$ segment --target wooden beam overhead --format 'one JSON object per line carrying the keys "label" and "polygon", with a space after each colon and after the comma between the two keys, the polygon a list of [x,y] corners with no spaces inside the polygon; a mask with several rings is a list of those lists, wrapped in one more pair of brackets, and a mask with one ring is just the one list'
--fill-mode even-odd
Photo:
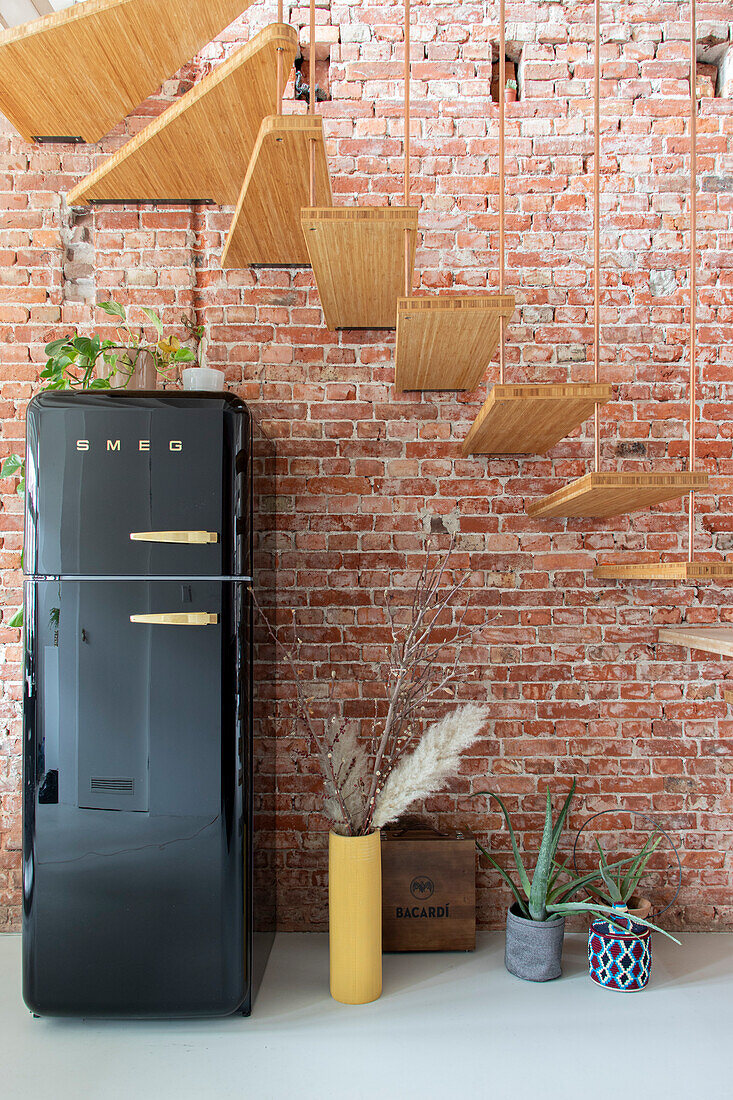
{"label": "wooden beam overhead", "polygon": [[602,404],[612,400],[613,390],[610,385],[586,383],[536,385],[532,384],[494,385],[470,429],[463,446],[463,456],[475,454],[542,454],[571,433],[593,414],[596,403]]}
{"label": "wooden beam overhead", "polygon": [[690,626],[659,628],[658,642],[668,643],[718,655],[733,657],[733,625],[726,627],[711,627],[688,625]]}
{"label": "wooden beam overhead", "polygon": [[640,563],[605,563],[594,566],[593,574],[597,579],[639,581],[651,580],[688,581],[702,581],[707,580],[720,581],[733,580],[733,562],[688,561],[670,562],[657,561]]}
{"label": "wooden beam overhead", "polygon": [[97,142],[249,6],[249,0],[111,0],[88,0],[0,34],[0,108],[27,142],[43,137]]}
{"label": "wooden beam overhead", "polygon": [[302,224],[307,248],[321,300],[326,326],[330,329],[394,329],[397,322],[397,301],[403,296],[405,287],[405,231],[410,232],[409,276],[413,272],[418,220],[417,207],[392,206],[375,208],[342,207],[306,208],[302,211]]}
{"label": "wooden beam overhead", "polygon": [[297,32],[288,25],[272,24],[248,41],[75,187],[68,195],[69,206],[100,202],[184,202],[205,201],[232,205],[236,204],[263,118],[276,108],[277,52],[283,50],[285,72],[291,67],[297,50]]}
{"label": "wooden beam overhead", "polygon": [[301,223],[301,211],[309,203],[310,143],[315,145],[316,196],[325,204],[331,204],[332,198],[321,116],[308,115],[272,116],[263,120],[240,195],[222,256],[222,268],[241,268],[252,264],[309,266],[310,260]]}
{"label": "wooden beam overhead", "polygon": [[513,295],[464,297],[442,296],[401,298],[398,303],[396,345],[396,387],[398,391],[474,390],[479,384],[499,343],[501,317],[508,321],[514,313],[515,301]]}
{"label": "wooden beam overhead", "polygon": [[593,472],[528,505],[526,513],[536,518],[575,517],[608,517],[635,512],[682,496],[691,490],[702,490],[708,487],[708,474],[703,472],[671,472],[667,473],[651,472],[633,473]]}

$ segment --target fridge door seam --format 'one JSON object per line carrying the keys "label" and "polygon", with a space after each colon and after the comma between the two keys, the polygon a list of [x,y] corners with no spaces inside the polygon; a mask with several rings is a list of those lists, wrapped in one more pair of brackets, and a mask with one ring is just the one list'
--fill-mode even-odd
{"label": "fridge door seam", "polygon": [[160,575],[121,574],[117,575],[91,574],[27,574],[23,576],[26,582],[43,581],[122,581],[126,580],[150,582],[155,581],[193,582],[194,581],[251,583],[254,578],[250,575],[225,575],[221,574],[203,575],[194,574]]}

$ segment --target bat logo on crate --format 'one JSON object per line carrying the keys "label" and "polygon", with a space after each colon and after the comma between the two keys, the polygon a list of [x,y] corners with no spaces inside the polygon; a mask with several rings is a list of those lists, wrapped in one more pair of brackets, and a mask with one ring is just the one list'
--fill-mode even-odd
{"label": "bat logo on crate", "polygon": [[420,900],[425,900],[431,897],[434,892],[434,883],[428,876],[416,876],[412,881],[410,885],[410,892],[415,899]]}

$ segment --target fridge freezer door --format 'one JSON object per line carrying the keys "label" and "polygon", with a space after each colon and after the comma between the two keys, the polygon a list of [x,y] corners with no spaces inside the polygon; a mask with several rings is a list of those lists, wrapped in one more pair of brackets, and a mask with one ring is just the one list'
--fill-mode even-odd
{"label": "fridge freezer door", "polygon": [[[60,581],[27,582],[27,630],[24,780],[24,997],[34,1012],[51,1015],[157,1016],[227,1014],[246,1004],[248,989],[244,844],[249,838],[247,767],[249,716],[247,659],[249,633],[246,588],[234,581]],[[194,616],[194,625],[131,621],[131,615]]]}
{"label": "fridge freezer door", "polygon": [[250,574],[249,487],[250,415],[240,400],[226,395],[192,395],[173,391],[142,395],[86,392],[82,393],[44,392],[30,402],[27,419],[27,507],[25,569],[29,575],[130,576],[235,576]]}

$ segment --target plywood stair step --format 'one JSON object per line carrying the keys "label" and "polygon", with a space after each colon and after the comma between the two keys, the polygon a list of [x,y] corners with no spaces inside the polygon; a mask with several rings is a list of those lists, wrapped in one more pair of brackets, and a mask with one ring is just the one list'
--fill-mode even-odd
{"label": "plywood stair step", "polygon": [[527,514],[536,518],[575,517],[593,517],[600,518],[632,513],[684,495],[691,490],[702,490],[708,487],[708,474],[703,472],[645,472],[639,473],[593,472],[534,502],[527,506]]}
{"label": "plywood stair step", "polygon": [[610,385],[586,383],[540,384],[494,385],[469,431],[463,446],[463,454],[542,454],[579,427],[593,412],[596,405],[612,400],[613,390]]}
{"label": "plywood stair step", "polygon": [[301,210],[309,204],[310,186],[310,143],[315,145],[316,195],[324,205],[332,205],[331,185],[325,149],[322,118],[316,115],[294,116],[272,116],[263,120],[239,198],[222,257],[223,268],[240,268],[251,264],[274,265],[310,265],[310,260],[301,222]]}
{"label": "plywood stair step", "polygon": [[514,313],[515,299],[510,295],[453,296],[438,295],[430,297],[405,297],[398,301],[396,344],[396,387],[398,391],[449,391],[474,390],[480,383],[497,348],[500,335],[500,318],[508,322]]}
{"label": "plywood stair step", "polygon": [[297,32],[285,24],[272,24],[241,47],[73,189],[67,198],[70,206],[97,202],[210,202],[233,205],[237,202],[264,118],[276,109],[277,52],[283,52],[285,72],[291,67],[298,47]]}
{"label": "plywood stair step", "polygon": [[640,563],[603,563],[595,566],[593,574],[597,579],[634,581],[652,580],[689,581],[716,580],[720,581],[733,580],[733,562],[689,561],[670,562],[651,561]]}
{"label": "plywood stair step", "polygon": [[406,232],[410,232],[408,260],[410,281],[413,273],[419,211],[416,207],[392,206],[376,208],[336,207],[304,208],[301,219],[307,248],[321,300],[326,326],[330,329],[394,329],[397,322],[397,302],[404,295]]}
{"label": "plywood stair step", "polygon": [[87,0],[28,24],[0,32],[0,110],[26,139],[97,142],[249,6],[249,0]]}
{"label": "plywood stair step", "polygon": [[667,627],[660,628],[658,638],[660,642],[668,643],[718,655],[733,657],[733,625],[725,627],[710,627],[689,625],[691,626]]}

